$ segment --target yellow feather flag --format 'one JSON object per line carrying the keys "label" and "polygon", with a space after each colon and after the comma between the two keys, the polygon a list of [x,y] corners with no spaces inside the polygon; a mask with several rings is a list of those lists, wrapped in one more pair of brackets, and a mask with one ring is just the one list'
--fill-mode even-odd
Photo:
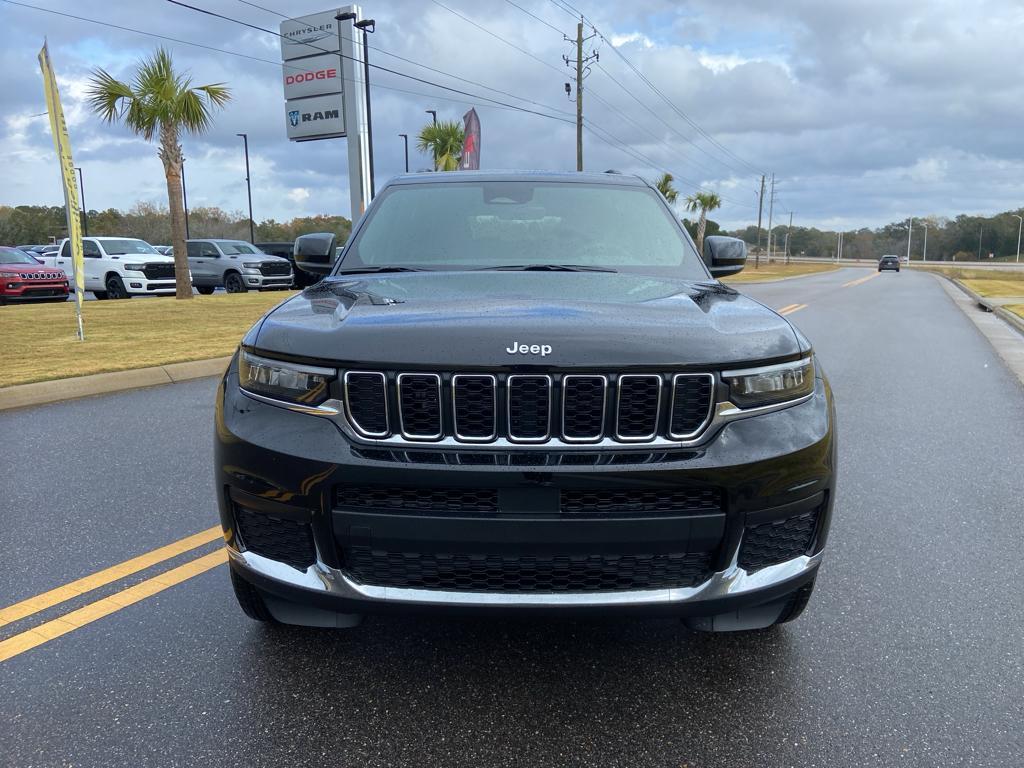
{"label": "yellow feather flag", "polygon": [[60,101],[58,88],[50,60],[46,42],[38,55],[43,77],[45,94],[53,139],[61,168],[66,210],[68,235],[72,256],[78,330],[79,339],[84,341],[84,333],[82,321],[82,304],[84,293],[84,264],[79,199],[69,137]]}

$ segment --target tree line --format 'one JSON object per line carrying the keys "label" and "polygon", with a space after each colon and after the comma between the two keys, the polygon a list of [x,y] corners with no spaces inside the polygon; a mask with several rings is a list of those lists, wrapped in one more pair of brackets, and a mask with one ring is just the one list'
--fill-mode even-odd
{"label": "tree line", "polygon": [[[994,254],[995,258],[1011,259],[1016,258],[1020,223],[1016,216],[1024,214],[1022,208],[989,216],[958,215],[954,218],[936,217],[914,219],[910,251],[912,259],[917,260],[924,257],[925,231],[927,226],[927,260],[932,261],[973,261]],[[843,258],[878,259],[882,254],[907,255],[908,221],[904,220],[873,229],[863,228],[845,231],[843,235]],[[789,232],[789,254],[820,258],[832,258],[836,255],[838,231],[796,226]],[[767,227],[761,229],[759,239],[756,224],[726,234],[744,239],[748,244],[767,248]],[[773,249],[782,255],[786,236],[787,225],[773,226]],[[708,221],[709,235],[713,222]]]}
{"label": "tree line", "polygon": [[[126,212],[111,208],[102,211],[92,210],[85,217],[89,236],[122,236],[139,238],[155,245],[171,244],[171,219],[168,207],[148,203],[138,203]],[[66,219],[64,206],[0,206],[0,244],[44,244],[66,237]],[[256,223],[256,242],[292,241],[300,235],[315,232],[334,232],[340,244],[346,241],[351,230],[351,220],[342,216],[319,215],[282,221],[267,219]],[[219,238],[249,240],[248,218],[241,211],[229,212],[217,207],[190,208],[188,215],[189,235],[193,238]]]}

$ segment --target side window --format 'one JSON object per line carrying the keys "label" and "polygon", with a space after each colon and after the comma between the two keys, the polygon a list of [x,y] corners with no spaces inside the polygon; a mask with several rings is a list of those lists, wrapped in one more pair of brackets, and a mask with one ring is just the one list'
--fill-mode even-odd
{"label": "side window", "polygon": [[60,252],[60,258],[71,258],[70,244],[70,240],[64,242]]}
{"label": "side window", "polygon": [[200,243],[194,242],[187,242],[187,257],[196,257],[200,256]]}
{"label": "side window", "polygon": [[202,246],[201,255],[205,257],[219,257],[219,252],[215,246],[211,243],[205,242],[201,244]]}
{"label": "side window", "polygon": [[89,258],[101,258],[103,254],[102,254],[98,245],[94,241],[88,240],[83,240],[83,256]]}

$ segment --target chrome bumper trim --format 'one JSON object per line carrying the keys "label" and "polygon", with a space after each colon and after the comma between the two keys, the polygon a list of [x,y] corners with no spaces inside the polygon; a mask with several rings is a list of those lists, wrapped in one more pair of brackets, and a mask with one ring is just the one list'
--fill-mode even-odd
{"label": "chrome bumper trim", "polygon": [[423,606],[472,607],[588,607],[698,603],[702,601],[741,596],[799,576],[818,566],[823,556],[822,552],[809,556],[802,556],[749,573],[736,564],[737,551],[732,563],[727,569],[715,573],[705,582],[695,587],[686,587],[590,593],[562,593],[552,594],[468,592],[418,589],[363,585],[352,581],[341,571],[319,562],[302,571],[251,552],[241,552],[228,546],[229,557],[243,568],[291,586],[348,599],[385,603],[400,603]]}

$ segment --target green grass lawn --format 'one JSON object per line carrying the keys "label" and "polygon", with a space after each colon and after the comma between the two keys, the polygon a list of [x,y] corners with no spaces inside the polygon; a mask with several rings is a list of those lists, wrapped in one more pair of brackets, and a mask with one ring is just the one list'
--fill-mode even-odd
{"label": "green grass lawn", "polygon": [[994,270],[961,268],[949,266],[925,266],[915,265],[913,269],[921,269],[938,272],[952,278],[958,279],[971,290],[983,297],[995,298],[1004,297],[1024,296],[1024,268],[1017,270]]}
{"label": "green grass lawn", "polygon": [[753,258],[748,258],[747,265],[743,271],[735,275],[724,278],[723,282],[731,284],[777,280],[785,278],[831,271],[838,268],[832,263],[824,263],[792,262],[788,265],[778,262],[768,264],[764,263],[755,270]]}
{"label": "green grass lawn", "polygon": [[279,291],[263,293],[220,294],[179,301],[172,297],[144,298],[115,301],[91,301],[83,303],[83,319],[86,342],[77,341],[74,302],[0,307],[0,337],[2,341],[4,365],[0,367],[0,387],[61,378],[147,367],[231,355],[248,328],[265,312],[293,294]]}
{"label": "green grass lawn", "polygon": [[1022,319],[1024,319],[1024,304],[1017,304],[1015,305],[1005,305],[1003,308],[1016,315]]}

